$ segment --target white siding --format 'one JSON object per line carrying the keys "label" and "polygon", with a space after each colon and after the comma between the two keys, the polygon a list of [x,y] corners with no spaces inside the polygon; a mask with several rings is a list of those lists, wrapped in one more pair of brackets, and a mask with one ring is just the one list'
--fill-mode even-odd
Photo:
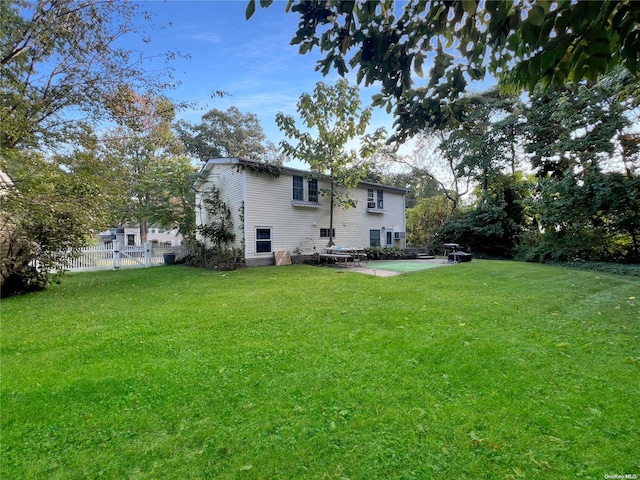
{"label": "white siding", "polygon": [[[244,232],[242,219],[243,197],[244,199],[243,184],[244,171],[242,169],[238,170],[237,165],[230,163],[222,163],[214,166],[209,175],[198,191],[196,198],[196,221],[198,225],[205,224],[208,222],[208,216],[203,199],[210,190],[212,185],[216,186],[220,193],[220,198],[227,206],[231,212],[231,217],[233,225],[233,231],[236,237],[233,247],[241,247]],[[197,233],[197,239],[201,241],[204,239]]]}
{"label": "white siding", "polygon": [[[405,220],[404,195],[396,191],[383,189],[384,195],[384,207],[381,213],[369,212],[367,208],[367,189],[372,188],[364,185],[350,191],[351,195],[357,202],[357,207],[344,210],[339,208],[334,211],[334,227],[336,231],[336,238],[334,242],[338,245],[350,247],[369,247],[369,230],[391,229],[398,232],[405,232]],[[403,241],[395,241],[394,246],[401,248],[405,246]],[[372,187],[376,190],[381,187]]]}
{"label": "white siding", "polygon": [[[284,173],[277,178],[263,174],[247,173],[247,204],[245,209],[247,229],[247,258],[269,256],[255,253],[255,227],[272,227],[272,250],[300,251],[305,254],[313,253],[313,246],[319,251],[328,244],[328,238],[320,238],[320,228],[329,228],[330,220],[330,199],[328,195],[319,197],[320,208],[292,206],[292,174]],[[335,206],[333,227],[335,231],[334,244],[349,247],[369,247],[369,230],[385,228],[405,232],[404,196],[399,192],[391,190],[384,190],[384,213],[371,213],[367,211],[367,186],[350,189],[350,196],[357,201],[357,207],[345,209]],[[321,180],[318,188],[323,189],[330,186]],[[395,246],[404,248],[404,241],[395,241]]]}
{"label": "white siding", "polygon": [[305,253],[312,253],[315,236],[319,237],[319,228],[314,227],[313,223],[318,221],[325,209],[326,202],[320,197],[321,208],[292,207],[292,175],[285,173],[277,177],[266,174],[247,173],[246,181],[247,189],[247,198],[245,211],[247,230],[246,234],[247,244],[247,258],[258,257],[269,257],[269,254],[255,254],[255,229],[259,227],[272,227],[272,250],[287,250],[294,253],[298,249]]}

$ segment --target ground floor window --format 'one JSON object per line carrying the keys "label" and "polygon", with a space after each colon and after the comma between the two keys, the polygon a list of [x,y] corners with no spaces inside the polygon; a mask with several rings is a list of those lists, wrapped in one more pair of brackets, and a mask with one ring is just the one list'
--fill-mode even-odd
{"label": "ground floor window", "polygon": [[370,230],[370,247],[380,247],[381,245],[381,241],[380,230]]}
{"label": "ground floor window", "polygon": [[323,238],[329,238],[330,234],[329,236],[330,229],[332,233],[331,237],[334,238],[335,238],[335,229],[323,228],[321,228],[320,231],[320,237]]}
{"label": "ground floor window", "polygon": [[272,233],[271,228],[256,228],[256,253],[272,253]]}
{"label": "ground floor window", "polygon": [[135,246],[135,234],[127,234],[127,246]]}

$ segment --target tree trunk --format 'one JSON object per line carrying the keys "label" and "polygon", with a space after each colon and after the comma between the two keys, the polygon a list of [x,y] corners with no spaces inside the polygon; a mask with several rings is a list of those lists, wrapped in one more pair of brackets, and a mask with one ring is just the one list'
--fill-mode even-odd
{"label": "tree trunk", "polygon": [[143,245],[147,242],[148,230],[148,225],[146,219],[140,219],[140,244]]}
{"label": "tree trunk", "polygon": [[334,202],[334,191],[335,187],[334,176],[334,172],[332,168],[330,173],[331,177],[331,181],[330,202],[330,213],[329,236],[329,241],[327,246],[331,247],[335,245],[333,241],[333,224]]}

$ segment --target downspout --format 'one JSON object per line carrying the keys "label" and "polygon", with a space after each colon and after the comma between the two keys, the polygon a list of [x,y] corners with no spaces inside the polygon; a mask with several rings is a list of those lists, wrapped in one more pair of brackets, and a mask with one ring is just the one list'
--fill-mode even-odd
{"label": "downspout", "polygon": [[247,194],[246,169],[242,169],[242,203],[243,229],[242,235],[243,237],[241,241],[244,246],[244,250],[243,255],[244,255],[245,263],[247,261],[248,249],[247,235],[248,229],[247,214],[246,210],[247,206]]}
{"label": "downspout", "polygon": [[406,191],[405,191],[402,198],[403,200],[403,232],[405,232],[404,238],[402,242],[403,246],[402,247],[404,250],[406,247],[406,239],[407,235],[406,234],[407,230],[406,225]]}
{"label": "downspout", "polygon": [[334,178],[334,171],[331,167],[330,176],[331,183],[330,202],[330,214],[329,235],[329,239],[328,246],[331,247],[335,245],[333,241],[333,224],[334,202],[334,191],[335,187]]}

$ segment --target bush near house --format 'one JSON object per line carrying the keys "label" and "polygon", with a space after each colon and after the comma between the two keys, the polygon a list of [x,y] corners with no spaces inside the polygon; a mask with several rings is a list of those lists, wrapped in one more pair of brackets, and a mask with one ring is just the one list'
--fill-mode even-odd
{"label": "bush near house", "polygon": [[180,263],[184,263],[185,265],[220,271],[229,271],[234,270],[244,265],[244,254],[241,248],[207,247],[201,243],[197,243],[191,246],[191,253],[184,258]]}
{"label": "bush near house", "polygon": [[369,247],[364,249],[368,259],[373,260],[395,258],[404,256],[404,250],[399,248],[393,247]]}

